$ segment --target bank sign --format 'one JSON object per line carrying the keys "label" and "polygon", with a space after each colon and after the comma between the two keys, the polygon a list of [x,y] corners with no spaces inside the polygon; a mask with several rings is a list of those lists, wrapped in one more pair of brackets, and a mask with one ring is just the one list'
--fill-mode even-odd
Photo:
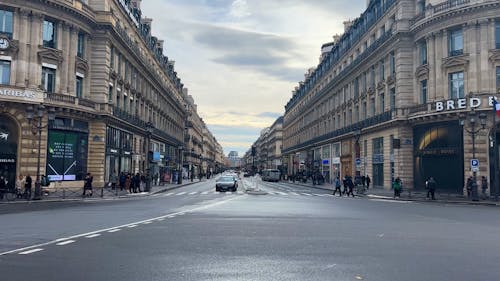
{"label": "bank sign", "polygon": [[[437,112],[457,110],[457,109],[476,108],[480,108],[482,105],[482,99],[478,97],[473,97],[471,98],[462,98],[454,100],[449,100],[436,102],[435,105],[435,109]],[[493,102],[496,98],[493,96],[489,96],[488,99],[488,105],[489,107],[493,107]]]}
{"label": "bank sign", "polygon": [[41,92],[23,89],[19,89],[11,88],[0,87],[0,100],[24,101],[35,102],[39,103],[43,102],[44,94]]}

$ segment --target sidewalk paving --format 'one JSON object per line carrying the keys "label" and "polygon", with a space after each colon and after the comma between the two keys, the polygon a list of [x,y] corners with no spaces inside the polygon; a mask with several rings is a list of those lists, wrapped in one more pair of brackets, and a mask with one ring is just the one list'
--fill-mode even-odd
{"label": "sidewalk paving", "polygon": [[[478,201],[473,201],[462,194],[442,193],[437,190],[435,194],[436,200],[429,200],[427,197],[427,192],[419,190],[417,192],[410,189],[403,189],[400,197],[396,199],[393,197],[394,193],[392,189],[384,188],[372,188],[366,190],[364,194],[356,194],[356,196],[388,200],[402,200],[434,203],[435,202],[451,204],[466,204],[473,205],[496,206],[500,206],[500,202],[494,200],[494,198],[481,199]],[[314,185],[309,180],[307,183],[286,181],[285,182],[317,189],[328,190],[333,192],[334,188],[334,185],[327,183],[320,185]],[[356,188],[353,189],[356,193]]]}
{"label": "sidewalk paving", "polygon": [[83,186],[81,190],[67,189],[62,189],[42,196],[42,200],[36,200],[16,199],[12,201],[9,201],[5,199],[0,200],[0,204],[17,204],[43,202],[60,202],[90,200],[96,201],[99,200],[114,200],[135,197],[149,196],[154,194],[166,192],[172,190],[200,182],[205,181],[203,178],[202,180],[196,179],[192,182],[189,180],[183,180],[182,184],[174,184],[156,185],[152,186],[150,192],[130,193],[126,190],[113,189],[109,187],[104,187],[93,188],[93,197],[82,197],[83,190]]}

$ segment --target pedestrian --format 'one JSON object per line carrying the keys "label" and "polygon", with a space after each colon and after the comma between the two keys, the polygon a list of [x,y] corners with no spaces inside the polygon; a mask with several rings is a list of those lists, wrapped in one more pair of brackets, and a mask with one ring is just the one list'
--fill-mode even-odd
{"label": "pedestrian", "polygon": [[16,196],[18,199],[22,198],[24,191],[24,179],[22,175],[19,175],[19,176],[15,183],[15,188]]}
{"label": "pedestrian", "polygon": [[431,195],[431,199],[434,200],[435,200],[435,193],[437,186],[437,184],[433,177],[430,177],[428,181],[428,188]]}
{"label": "pedestrian", "polygon": [[341,185],[340,179],[338,175],[335,179],[334,183],[335,185],[335,189],[333,193],[334,196],[338,190],[339,193],[340,198],[342,196]]}
{"label": "pedestrian", "polygon": [[429,181],[429,179],[428,177],[425,181],[425,190],[427,191],[427,195],[426,198],[429,199],[430,199],[430,195],[429,184],[428,185]]}
{"label": "pedestrian", "polygon": [[136,174],[133,179],[133,185],[134,193],[141,192],[141,177],[140,173],[136,173]]}
{"label": "pedestrian", "polygon": [[110,181],[112,190],[114,190],[116,187],[118,180],[118,176],[116,175],[116,171],[115,172],[114,170],[110,176]]}
{"label": "pedestrian", "polygon": [[361,176],[361,182],[363,187],[365,187],[366,183],[366,178],[363,174],[363,176]]}
{"label": "pedestrian", "polygon": [[400,198],[401,193],[402,185],[401,181],[399,177],[397,177],[394,181],[392,187],[394,189],[394,193],[393,198],[395,199],[396,197]]}
{"label": "pedestrian", "polygon": [[4,178],[4,176],[0,176],[0,200],[2,200],[4,196],[4,192],[6,192],[6,182]]}
{"label": "pedestrian", "polygon": [[123,191],[124,188],[125,190],[126,174],[123,172],[121,172],[119,178],[119,186],[121,191]]}
{"label": "pedestrian", "polygon": [[466,184],[467,196],[469,199],[472,195],[473,179],[472,177],[469,177],[467,180]]}
{"label": "pedestrian", "polygon": [[25,179],[25,197],[28,201],[29,200],[31,199],[32,189],[32,179],[30,175],[28,174]]}
{"label": "pedestrian", "polygon": [[487,180],[485,176],[482,176],[481,182],[482,196],[483,200],[485,200],[487,196],[486,193],[487,188],[488,190],[488,184]]}
{"label": "pedestrian", "polygon": [[92,186],[93,178],[93,177],[90,172],[88,172],[85,177],[84,180],[84,187],[83,196],[90,196],[90,198],[93,194]]}
{"label": "pedestrian", "polygon": [[347,196],[348,198],[349,194],[351,194],[353,198],[354,196],[353,190],[354,188],[354,183],[352,179],[353,178],[349,176],[348,178],[347,176],[347,183],[348,189]]}
{"label": "pedestrian", "polygon": [[343,183],[343,189],[342,194],[347,194],[348,190],[348,176],[346,176],[348,175],[344,176]]}
{"label": "pedestrian", "polygon": [[370,175],[366,175],[366,183],[367,189],[369,189],[371,181],[370,177],[368,176]]}
{"label": "pedestrian", "polygon": [[124,186],[126,190],[130,193],[132,193],[132,180],[131,175],[132,174],[128,173],[125,178],[125,182]]}

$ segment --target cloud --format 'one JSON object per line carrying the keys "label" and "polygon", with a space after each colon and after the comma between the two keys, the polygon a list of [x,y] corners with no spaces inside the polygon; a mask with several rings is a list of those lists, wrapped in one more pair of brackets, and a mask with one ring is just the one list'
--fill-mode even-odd
{"label": "cloud", "polygon": [[282,113],[272,112],[263,112],[254,116],[258,117],[269,118],[274,118],[276,119],[282,115]]}
{"label": "cloud", "polygon": [[231,8],[229,14],[229,15],[236,18],[243,18],[251,15],[250,11],[249,13],[247,2],[244,0],[236,0],[231,4]]}

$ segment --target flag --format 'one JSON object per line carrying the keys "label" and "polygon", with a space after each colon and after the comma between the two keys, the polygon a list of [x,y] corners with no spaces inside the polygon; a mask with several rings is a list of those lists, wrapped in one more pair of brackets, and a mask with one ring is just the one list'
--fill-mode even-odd
{"label": "flag", "polygon": [[493,100],[493,108],[496,113],[496,116],[500,117],[500,103],[496,101],[498,100],[494,99]]}

